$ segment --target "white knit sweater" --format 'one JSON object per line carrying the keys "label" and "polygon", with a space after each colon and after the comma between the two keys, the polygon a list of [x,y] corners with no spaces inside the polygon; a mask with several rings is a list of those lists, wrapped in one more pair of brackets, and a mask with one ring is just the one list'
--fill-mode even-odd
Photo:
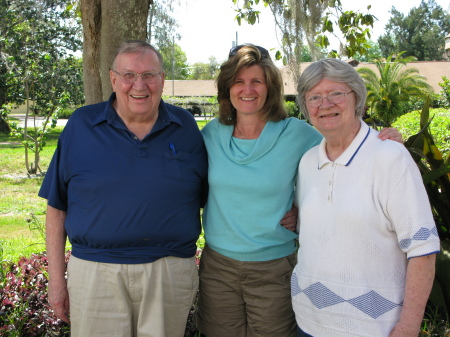
{"label": "white knit sweater", "polygon": [[299,326],[314,337],[371,336],[387,336],[399,318],[404,296],[407,259],[439,252],[439,240],[427,197],[418,168],[403,145],[392,141],[382,141],[377,138],[377,133],[361,121],[360,132],[346,151],[334,163],[328,160],[325,150],[325,140],[305,154],[300,162],[296,199],[300,211],[298,264],[295,268],[292,279],[293,306]]}

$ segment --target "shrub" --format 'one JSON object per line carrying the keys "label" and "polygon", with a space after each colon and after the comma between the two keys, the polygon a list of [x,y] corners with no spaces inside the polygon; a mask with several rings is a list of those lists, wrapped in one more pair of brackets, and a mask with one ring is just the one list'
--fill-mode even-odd
{"label": "shrub", "polygon": [[191,108],[195,106],[199,107],[201,111],[201,115],[213,118],[218,112],[218,104],[216,96],[212,97],[177,97],[165,96],[163,98],[165,102],[174,105],[178,106],[182,108],[187,109]]}
{"label": "shrub", "polygon": [[[48,287],[48,262],[45,254],[34,254],[29,258],[22,257],[17,264],[1,262],[0,267],[0,336],[11,337],[48,337],[53,336],[66,337],[70,337],[70,325],[56,318],[48,302],[47,285]],[[204,336],[197,329],[194,322],[195,304],[190,312],[186,326],[185,337]],[[202,250],[198,248],[196,256],[197,267]],[[68,252],[66,256],[66,263],[67,263],[71,252]]]}
{"label": "shrub", "polygon": [[22,336],[69,336],[69,331],[68,324],[56,318],[53,313],[48,302],[47,293],[47,286],[48,282],[47,271],[47,259],[45,255],[41,254],[35,254],[30,258],[21,257],[17,264],[12,263],[7,266],[2,265],[3,270],[0,281],[0,335],[5,337]]}
{"label": "shrub", "polygon": [[286,101],[284,102],[286,111],[289,117],[299,117],[299,109],[297,104],[293,101]]}
{"label": "shrub", "polygon": [[58,118],[61,119],[69,119],[72,114],[76,108],[63,108],[59,111],[58,112]]}
{"label": "shrub", "polygon": [[440,97],[440,101],[442,105],[442,106],[449,107],[450,107],[450,79],[444,76],[442,78],[443,82],[440,82],[439,84],[442,88]]}
{"label": "shrub", "polygon": [[[444,158],[448,157],[450,154],[450,109],[430,109],[430,115],[432,119],[429,128],[431,133],[437,146],[440,150]],[[404,140],[415,134],[420,130],[420,119],[421,111],[413,111],[400,117],[393,123],[393,127],[396,127],[402,134]]]}

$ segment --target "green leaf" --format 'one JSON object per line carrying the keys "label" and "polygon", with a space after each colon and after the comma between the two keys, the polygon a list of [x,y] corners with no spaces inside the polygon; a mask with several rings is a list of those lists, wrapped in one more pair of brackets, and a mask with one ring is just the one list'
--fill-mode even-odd
{"label": "green leaf", "polygon": [[275,55],[275,59],[278,60],[280,60],[282,57],[282,53],[278,50],[277,50]]}
{"label": "green leaf", "polygon": [[448,160],[447,163],[442,164],[439,168],[436,169],[423,174],[423,180],[424,184],[428,184],[437,179],[441,177],[450,173],[450,160]]}

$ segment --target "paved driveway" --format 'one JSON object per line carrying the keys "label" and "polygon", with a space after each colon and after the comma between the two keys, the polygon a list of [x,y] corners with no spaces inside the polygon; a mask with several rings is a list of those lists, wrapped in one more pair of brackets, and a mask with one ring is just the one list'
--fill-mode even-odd
{"label": "paved driveway", "polygon": [[[28,121],[28,127],[35,127],[33,126],[39,127],[42,125],[44,121],[44,117],[38,116],[29,116]],[[26,114],[10,114],[10,116],[19,120],[19,126],[24,127],[25,115]],[[63,126],[67,123],[67,119],[58,119],[57,124],[59,126]]]}
{"label": "paved driveway", "polygon": [[[40,116],[30,116],[28,120],[28,127],[32,127],[36,126],[37,127],[41,126],[44,120],[44,118]],[[13,117],[19,120],[19,126],[24,127],[25,114],[11,114],[10,117]],[[206,119],[210,120],[214,117],[208,116],[195,116],[195,120],[201,121]],[[69,119],[58,119],[57,124],[57,126],[65,126],[68,120]]]}

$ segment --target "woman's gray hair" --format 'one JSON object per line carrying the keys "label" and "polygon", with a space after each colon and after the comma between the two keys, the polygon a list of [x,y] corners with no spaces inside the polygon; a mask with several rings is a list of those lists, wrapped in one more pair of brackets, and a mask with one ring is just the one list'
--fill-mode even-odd
{"label": "woman's gray hair", "polygon": [[365,104],[367,96],[367,90],[364,81],[355,69],[348,63],[341,60],[328,58],[313,63],[306,68],[301,75],[297,87],[297,96],[298,104],[303,115],[309,118],[309,113],[306,106],[305,97],[306,93],[315,87],[321,80],[325,78],[332,81],[344,83],[350,87],[355,92],[356,100],[356,104],[355,108],[357,117],[362,117],[365,111]]}
{"label": "woman's gray hair", "polygon": [[127,40],[129,41],[122,42],[118,48],[113,58],[111,69],[115,70],[115,65],[116,59],[119,54],[127,54],[144,53],[147,51],[151,51],[155,52],[157,56],[160,63],[161,68],[161,72],[164,72],[163,65],[163,58],[160,52],[154,47],[150,44],[145,41],[139,40]]}

